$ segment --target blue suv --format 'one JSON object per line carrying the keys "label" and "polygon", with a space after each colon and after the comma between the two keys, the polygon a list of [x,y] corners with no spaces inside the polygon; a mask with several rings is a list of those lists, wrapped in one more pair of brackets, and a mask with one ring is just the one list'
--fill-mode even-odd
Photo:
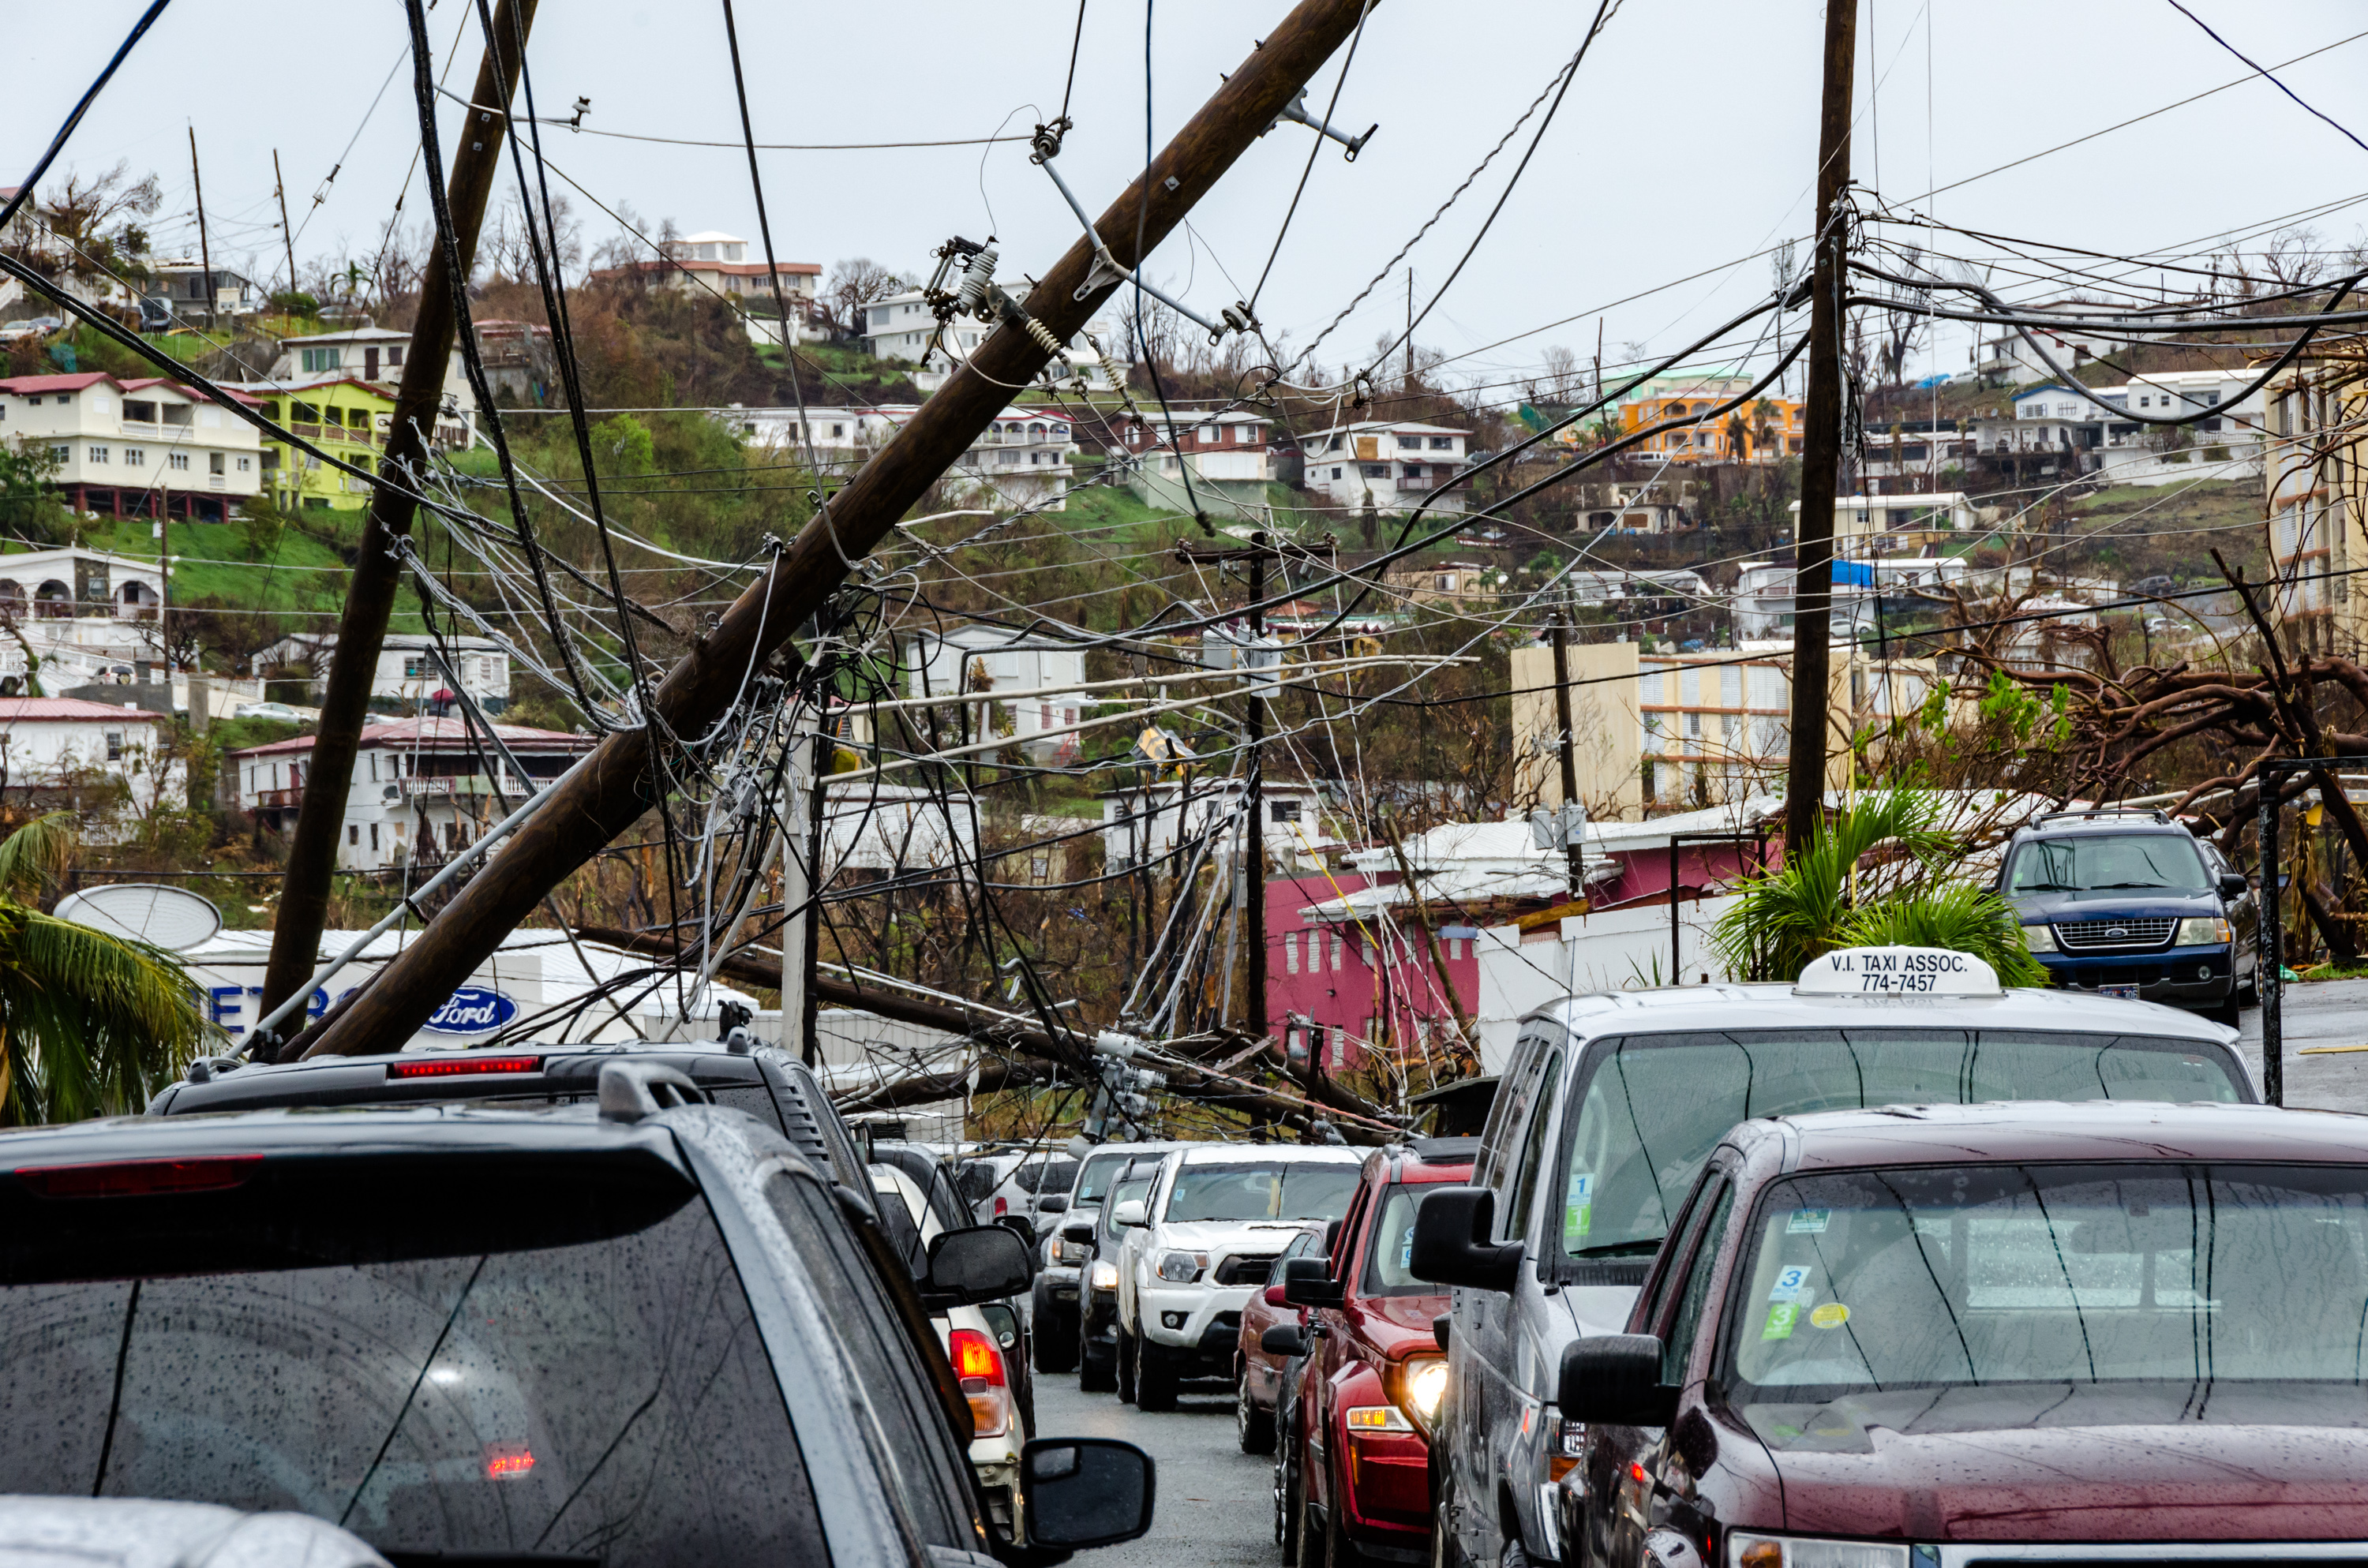
{"label": "blue suv", "polygon": [[2255,993],[2257,907],[2247,878],[2228,866],[2219,850],[2160,812],[2125,807],[2047,814],[2014,835],[2003,858],[1998,890],[2016,910],[2031,950],[2057,987],[2162,1003],[2207,1014],[2223,1023],[2236,1024],[2240,996]]}

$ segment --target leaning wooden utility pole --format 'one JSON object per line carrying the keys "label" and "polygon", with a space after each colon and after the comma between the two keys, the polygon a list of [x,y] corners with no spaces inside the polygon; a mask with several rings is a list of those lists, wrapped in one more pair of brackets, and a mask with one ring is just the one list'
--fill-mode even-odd
{"label": "leaning wooden utility pole", "polygon": [[1857,0],[1827,0],[1809,356],[1799,522],[1795,533],[1796,571],[1785,841],[1787,857],[1806,849],[1821,822],[1827,752],[1833,536],[1842,432],[1841,300],[1846,283],[1847,242],[1843,194],[1850,178],[1850,148]]}
{"label": "leaning wooden utility pole", "polygon": [[[357,558],[351,567],[300,812],[291,839],[261,1006],[266,1016],[309,982],[315,967],[355,762],[381,652],[403,574],[393,543],[412,530],[414,497],[441,406],[457,324],[446,248],[432,246],[422,281],[418,313],[403,369],[380,473],[398,482],[374,491]],[[497,174],[507,117],[487,108],[472,110],[452,159],[448,200],[461,286],[472,267],[486,203]],[[482,106],[507,106],[520,66],[508,45],[529,30],[538,0],[500,0],[470,102]],[[424,80],[432,64],[422,55],[415,61],[415,77]]]}
{"label": "leaning wooden utility pole", "polygon": [[278,202],[289,275],[287,289],[291,295],[298,290],[296,268],[292,252],[292,230],[290,225],[284,196],[284,178],[281,173],[279,156],[275,147],[273,153],[275,175],[275,198]]}
{"label": "leaning wooden utility pole", "polygon": [[204,291],[207,327],[211,331],[215,325],[218,292],[211,266],[209,235],[203,203],[201,177],[199,171],[198,147],[192,124],[188,128],[192,164],[193,189],[203,272],[202,287]]}
{"label": "leaning wooden utility pole", "polygon": [[[737,701],[748,671],[783,643],[848,579],[848,562],[872,549],[1005,409],[1011,387],[1031,384],[1052,351],[1021,320],[1006,319],[905,426],[818,514],[657,687],[648,724],[609,734],[392,964],[313,1041],[306,1054],[359,1054],[399,1048],[564,878],[657,803],[653,733],[702,734]],[[1370,9],[1370,0],[1302,0],[1097,222],[1097,233],[1119,266],[1131,267],[1171,233],[1231,165],[1262,135]],[[1017,308],[1052,343],[1072,340],[1124,280],[1099,259],[1090,237],[1080,237]]]}

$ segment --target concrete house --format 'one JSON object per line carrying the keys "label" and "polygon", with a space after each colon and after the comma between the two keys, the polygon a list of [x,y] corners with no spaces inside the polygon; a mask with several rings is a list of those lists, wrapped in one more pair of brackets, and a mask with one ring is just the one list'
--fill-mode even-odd
{"label": "concrete house", "polygon": [[[351,377],[298,384],[246,382],[243,390],[259,398],[267,417],[366,472],[374,470],[376,455],[384,449],[392,429],[394,397],[383,383]],[[367,481],[344,472],[279,438],[265,440],[266,488],[279,509],[358,510],[367,506],[372,488]]]}
{"label": "concrete house", "polygon": [[78,511],[99,511],[113,516],[178,516],[211,521],[226,521],[233,503],[260,493],[263,447],[256,428],[190,389],[158,379],[119,380],[104,371],[0,379],[0,440],[46,448],[58,463],[51,481]]}
{"label": "concrete house", "polygon": [[[1305,485],[1339,511],[1351,514],[1362,510],[1368,497],[1379,512],[1402,512],[1433,500],[1432,491],[1463,467],[1470,432],[1415,422],[1367,421],[1314,433],[1302,441]],[[1463,511],[1466,498],[1457,490],[1437,496],[1434,509],[1450,514]]]}
{"label": "concrete house", "polygon": [[[488,715],[504,710],[512,694],[509,653],[497,641],[477,636],[452,634],[440,640],[414,633],[390,633],[383,638],[371,687],[372,700],[414,711],[438,702],[451,703],[450,683],[431,654],[439,645],[457,667],[463,691]],[[256,654],[257,669],[278,665],[304,665],[312,670],[313,694],[321,692],[337,645],[335,633],[290,637]]]}

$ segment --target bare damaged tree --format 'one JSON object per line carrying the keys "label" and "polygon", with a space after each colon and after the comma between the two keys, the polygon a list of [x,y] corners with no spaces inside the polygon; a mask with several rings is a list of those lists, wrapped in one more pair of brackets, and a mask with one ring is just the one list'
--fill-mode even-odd
{"label": "bare damaged tree", "polygon": [[1567,347],[1554,344],[1545,349],[1542,358],[1543,376],[1534,385],[1543,392],[1543,400],[1557,404],[1568,404],[1577,401],[1585,382],[1577,358]]}
{"label": "bare damaged tree", "polygon": [[134,182],[130,176],[128,161],[121,161],[97,174],[70,173],[41,203],[41,221],[65,250],[64,269],[77,278],[95,278],[112,273],[143,270],[151,239],[145,228],[131,220],[154,214],[161,204],[161,187],[154,172]]}
{"label": "bare damaged tree", "polygon": [[2306,287],[2326,272],[2327,261],[2317,231],[2305,227],[2283,230],[2273,235],[2260,253],[2260,265],[2279,289],[2295,289]]}
{"label": "bare damaged tree", "polygon": [[860,335],[865,328],[865,307],[917,287],[912,281],[871,258],[859,256],[836,262],[817,308],[835,336],[843,338]]}

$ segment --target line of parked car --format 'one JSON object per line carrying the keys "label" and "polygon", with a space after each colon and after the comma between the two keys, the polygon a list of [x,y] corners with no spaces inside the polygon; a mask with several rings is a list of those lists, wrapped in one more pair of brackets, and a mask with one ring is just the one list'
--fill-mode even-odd
{"label": "line of parked car", "polygon": [[[1037,1362],[1158,1409],[1181,1378],[1215,1372],[1214,1336],[1231,1326],[1237,1438],[1245,1451],[1272,1453],[1276,1536],[1285,1564],[1414,1563],[1594,1568],[1971,1568],[1977,1563],[2298,1561],[2359,1558],[2368,1525],[2362,1401],[2368,1381],[2368,1123],[2262,1106],[2231,1028],[2186,1010],[2064,990],[2004,991],[1979,960],[1934,949],[1868,949],[1829,954],[1793,983],[1573,997],[1526,1018],[1478,1138],[1409,1140],[1366,1154],[1215,1145],[1105,1145],[1081,1165],[1037,1283]],[[1271,1173],[1258,1187],[1213,1174],[1255,1166]],[[1296,1172],[1321,1201],[1281,1202]],[[2226,969],[2204,1006],[2226,1008]]]}
{"label": "line of parked car", "polygon": [[[639,1564],[1039,1564],[1144,1534],[1155,1505],[1153,1462],[1134,1446],[1099,1438],[1033,1439],[1025,1305],[1032,1259],[1009,1227],[976,1223],[934,1151],[856,1137],[799,1061],[737,1032],[724,1042],[331,1058],[276,1067],[211,1059],[157,1096],[145,1116],[0,1134],[0,1494],[135,1503],[0,1512],[0,1548],[40,1548],[53,1561],[207,1559],[223,1540],[278,1540],[290,1562]],[[303,1515],[359,1539],[233,1528],[202,1510],[165,1517],[154,1500],[213,1506],[232,1520]]]}

